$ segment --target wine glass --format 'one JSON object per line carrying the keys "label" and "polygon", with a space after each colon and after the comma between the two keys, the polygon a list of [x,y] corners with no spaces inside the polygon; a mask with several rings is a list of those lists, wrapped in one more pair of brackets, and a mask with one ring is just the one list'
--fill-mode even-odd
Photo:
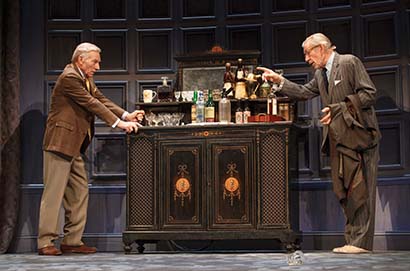
{"label": "wine glass", "polygon": [[154,124],[154,126],[158,126],[159,123],[163,120],[161,115],[158,114],[158,115],[153,114],[154,116],[152,120]]}
{"label": "wine glass", "polygon": [[153,126],[153,119],[155,116],[155,114],[151,112],[149,112],[149,113],[145,115],[145,119],[147,120],[148,126]]}

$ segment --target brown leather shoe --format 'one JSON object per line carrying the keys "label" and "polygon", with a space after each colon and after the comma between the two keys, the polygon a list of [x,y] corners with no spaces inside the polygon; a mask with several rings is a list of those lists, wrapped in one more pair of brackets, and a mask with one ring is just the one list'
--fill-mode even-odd
{"label": "brown leather shoe", "polygon": [[72,253],[89,254],[96,253],[97,249],[94,247],[90,247],[85,245],[73,246],[61,244],[60,248],[63,254],[64,253]]}
{"label": "brown leather shoe", "polygon": [[57,256],[62,255],[62,252],[53,245],[49,245],[51,246],[48,246],[38,249],[38,254],[40,255],[53,256]]}

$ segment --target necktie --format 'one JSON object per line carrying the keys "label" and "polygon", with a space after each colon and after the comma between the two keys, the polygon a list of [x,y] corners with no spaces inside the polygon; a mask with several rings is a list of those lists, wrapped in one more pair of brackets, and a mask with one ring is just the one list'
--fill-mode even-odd
{"label": "necktie", "polygon": [[86,87],[89,93],[90,92],[91,94],[90,81],[88,79],[88,78],[85,79]]}
{"label": "necktie", "polygon": [[[91,91],[90,82],[87,77],[85,80],[87,91],[92,95]],[[87,135],[88,133],[88,139],[90,143],[92,139],[92,135],[91,128],[92,127],[88,128]]]}
{"label": "necktie", "polygon": [[322,68],[322,71],[321,71],[323,78],[324,83],[326,88],[326,92],[328,92],[328,86],[329,86],[327,74],[327,72],[326,74],[327,70],[326,68]]}

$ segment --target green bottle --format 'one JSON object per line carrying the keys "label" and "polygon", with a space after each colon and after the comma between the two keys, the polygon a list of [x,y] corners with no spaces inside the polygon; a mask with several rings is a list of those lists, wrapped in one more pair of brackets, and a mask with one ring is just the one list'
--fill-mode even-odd
{"label": "green bottle", "polygon": [[209,93],[207,103],[206,101],[205,110],[205,122],[215,122],[215,104],[213,101],[212,93]]}
{"label": "green bottle", "polygon": [[192,102],[191,111],[191,123],[196,123],[197,121],[196,122],[197,111],[196,109],[198,97],[198,92],[196,88],[194,91]]}

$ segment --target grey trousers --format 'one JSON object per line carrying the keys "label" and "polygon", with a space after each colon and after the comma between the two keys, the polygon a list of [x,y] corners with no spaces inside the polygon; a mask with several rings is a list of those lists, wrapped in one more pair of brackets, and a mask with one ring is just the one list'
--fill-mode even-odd
{"label": "grey trousers", "polygon": [[375,222],[375,205],[377,181],[377,177],[379,157],[379,146],[367,151],[363,154],[364,164],[364,173],[368,194],[367,201],[356,211],[354,219],[351,221],[347,221],[345,228],[345,239],[347,244],[363,248],[369,250],[373,250],[373,245]]}
{"label": "grey trousers", "polygon": [[[345,230],[344,235],[346,244],[351,245],[369,250],[373,250],[373,244],[375,221],[375,205],[377,181],[377,177],[379,157],[379,145],[363,153],[363,158],[364,162],[363,171],[367,189],[368,195],[366,202],[357,210],[353,219],[349,220],[346,218]],[[335,192],[340,190],[341,184],[338,178],[338,171],[339,155],[334,141],[330,139],[330,159],[333,184]],[[344,208],[343,203],[341,203],[342,208]]]}

